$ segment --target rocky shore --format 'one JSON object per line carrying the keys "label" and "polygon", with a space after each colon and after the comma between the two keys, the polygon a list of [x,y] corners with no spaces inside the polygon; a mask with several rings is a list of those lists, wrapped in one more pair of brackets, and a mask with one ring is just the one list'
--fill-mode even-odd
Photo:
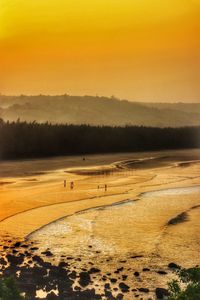
{"label": "rocky shore", "polygon": [[[16,280],[18,287],[27,299],[32,300],[42,299],[52,300],[56,299],[63,300],[75,300],[73,299],[90,300],[106,299],[110,300],[133,299],[164,299],[168,294],[167,289],[159,286],[155,287],[143,286],[142,279],[145,274],[152,272],[156,272],[158,276],[165,276],[170,273],[173,274],[176,269],[180,267],[175,263],[171,263],[163,270],[158,269],[151,270],[148,266],[144,266],[142,270],[134,270],[129,267],[128,261],[121,260],[119,266],[116,266],[116,270],[110,271],[110,273],[105,273],[95,265],[94,261],[88,261],[88,266],[77,268],[76,265],[80,265],[82,258],[63,255],[59,263],[55,262],[54,255],[49,248],[42,252],[32,243],[21,241],[14,241],[8,240],[1,245],[0,264],[0,273],[2,277],[13,276]],[[136,261],[142,257],[140,255],[130,258]],[[127,278],[131,276],[132,286],[127,283]],[[113,258],[106,258],[108,263]]]}

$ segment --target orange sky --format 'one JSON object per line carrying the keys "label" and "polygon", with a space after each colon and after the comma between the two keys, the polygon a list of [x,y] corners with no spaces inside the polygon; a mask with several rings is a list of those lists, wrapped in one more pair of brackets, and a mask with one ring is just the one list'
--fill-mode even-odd
{"label": "orange sky", "polygon": [[132,100],[151,101],[200,101],[200,0],[44,0],[0,0],[0,92],[8,94],[36,94],[40,93],[51,94],[57,94],[66,93],[70,94],[111,95]]}

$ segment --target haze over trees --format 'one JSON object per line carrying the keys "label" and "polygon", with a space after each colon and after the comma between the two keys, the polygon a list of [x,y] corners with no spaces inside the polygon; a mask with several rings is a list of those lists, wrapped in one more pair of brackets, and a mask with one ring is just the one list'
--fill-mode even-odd
{"label": "haze over trees", "polygon": [[170,127],[193,126],[200,125],[200,103],[177,103],[171,104],[167,103],[163,104],[159,103],[145,103],[131,102],[124,100],[119,100],[114,97],[109,98],[105,97],[81,96],[71,96],[67,95],[53,96],[46,96],[42,95],[34,96],[27,96],[23,95],[19,96],[6,96],[0,95],[0,117],[5,120],[14,121],[18,119],[29,122],[37,121],[38,122],[45,122],[69,124],[79,124],[101,125],[120,126],[129,125],[161,127]]}

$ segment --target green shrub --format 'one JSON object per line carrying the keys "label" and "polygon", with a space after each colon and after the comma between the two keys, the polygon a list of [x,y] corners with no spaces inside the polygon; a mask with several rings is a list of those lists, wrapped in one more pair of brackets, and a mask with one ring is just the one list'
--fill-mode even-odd
{"label": "green shrub", "polygon": [[168,284],[169,288],[170,296],[167,300],[200,300],[200,268],[196,267],[194,268],[178,270],[177,273],[179,277],[179,279],[177,280],[173,280]]}
{"label": "green shrub", "polygon": [[19,290],[18,290],[17,286],[13,277],[9,277],[7,278],[1,278],[0,281],[0,300],[20,300],[24,299],[20,294]]}

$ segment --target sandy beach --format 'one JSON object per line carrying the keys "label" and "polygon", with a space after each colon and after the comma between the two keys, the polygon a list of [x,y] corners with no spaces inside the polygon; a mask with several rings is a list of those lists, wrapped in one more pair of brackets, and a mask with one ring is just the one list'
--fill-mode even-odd
{"label": "sandy beach", "polygon": [[[72,286],[85,289],[78,282],[81,270],[87,270],[93,265],[100,271],[90,276],[92,281],[87,284],[87,289],[93,289],[104,299],[121,299],[116,297],[121,294],[123,299],[129,299],[141,297],[145,299],[156,299],[155,292],[156,287],[166,288],[168,282],[174,275],[172,271],[168,266],[172,262],[183,267],[190,267],[200,264],[199,254],[200,244],[199,240],[200,210],[200,150],[186,150],[182,151],[168,151],[106,155],[94,155],[83,157],[76,156],[34,160],[0,162],[0,220],[1,252],[4,258],[10,250],[9,242],[24,241],[28,246],[35,245],[34,254],[45,258],[51,263],[57,264],[71,256],[69,271],[78,273]],[[48,249],[52,254],[51,258],[41,254]],[[109,296],[105,291],[105,284],[109,284]],[[118,286],[120,282],[124,283],[128,288]],[[74,188],[70,190],[70,184],[73,180]],[[40,291],[39,296],[47,297]],[[67,180],[64,188],[64,180]]]}

